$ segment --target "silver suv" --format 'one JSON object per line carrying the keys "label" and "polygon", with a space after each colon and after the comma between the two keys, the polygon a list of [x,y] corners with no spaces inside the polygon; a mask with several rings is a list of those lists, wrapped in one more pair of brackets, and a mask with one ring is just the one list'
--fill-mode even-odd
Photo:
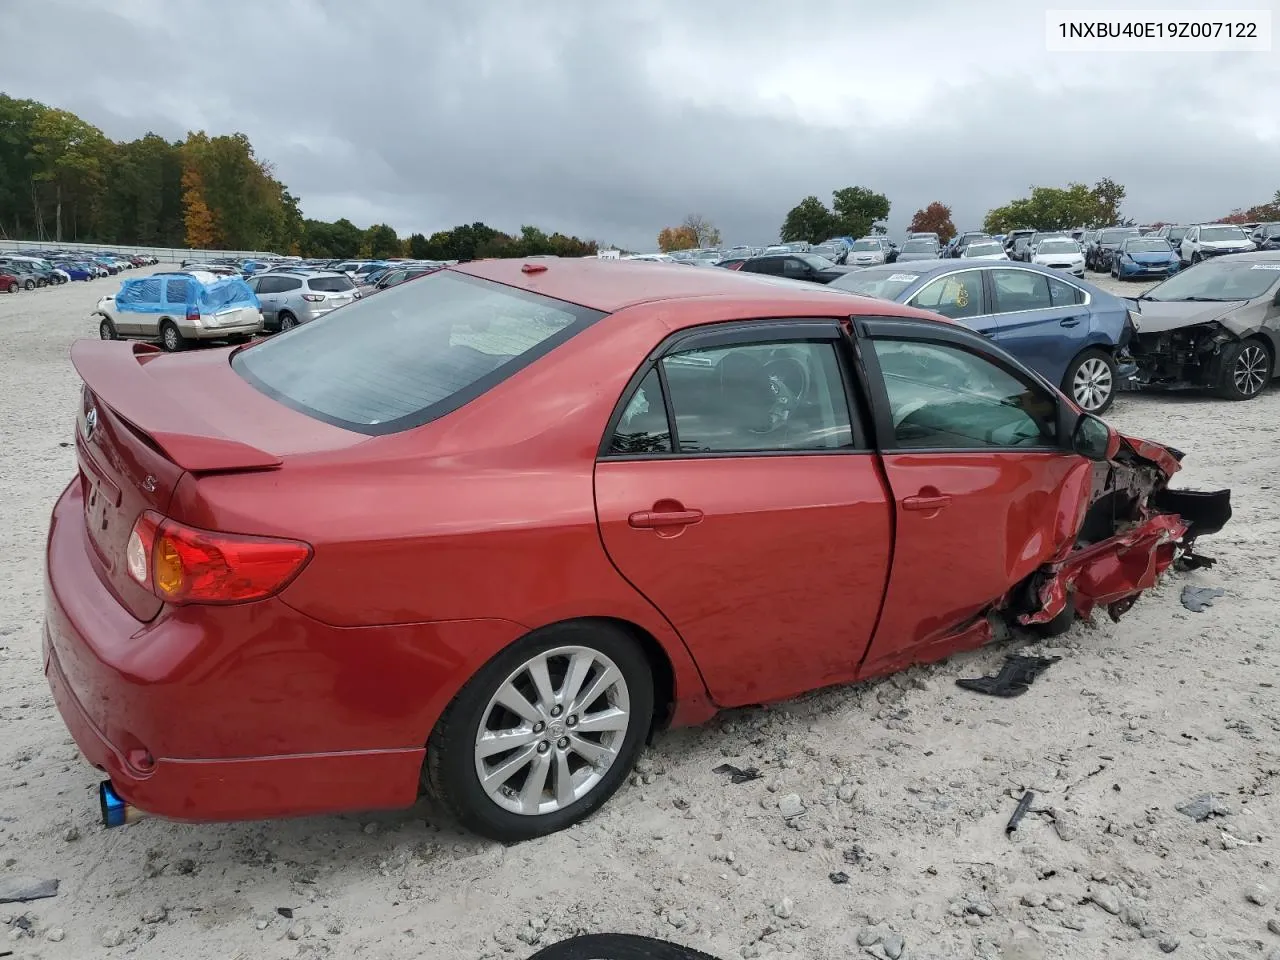
{"label": "silver suv", "polygon": [[252,277],[247,282],[257,295],[261,304],[265,331],[283,331],[315,319],[351,302],[361,296],[354,283],[343,273],[296,270],[263,273]]}

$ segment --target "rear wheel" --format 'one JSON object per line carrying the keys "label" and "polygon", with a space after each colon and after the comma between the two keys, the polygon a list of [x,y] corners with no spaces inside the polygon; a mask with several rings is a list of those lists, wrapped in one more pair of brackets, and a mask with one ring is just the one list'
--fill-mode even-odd
{"label": "rear wheel", "polygon": [[1227,399],[1240,401],[1253,399],[1266,387],[1272,376],[1273,360],[1265,346],[1258,340],[1252,339],[1229,344],[1225,347],[1220,358],[1221,379],[1217,389],[1218,395]]}
{"label": "rear wheel", "polygon": [[585,622],[558,625],[532,634],[499,654],[473,677],[443,713],[430,738],[424,777],[429,791],[463,826],[492,839],[509,842],[545,835],[575,824],[599,807],[619,788],[635,762],[652,722],[654,689],[650,666],[638,645],[623,632],[605,623]]}
{"label": "rear wheel", "polygon": [[287,331],[299,325],[298,322],[292,314],[283,311],[279,316],[279,328],[281,332]]}
{"label": "rear wheel", "polygon": [[1117,374],[1116,361],[1107,353],[1098,349],[1089,349],[1080,354],[1069,366],[1064,377],[1062,388],[1085,412],[1101,416],[1112,404],[1115,393]]}
{"label": "rear wheel", "polygon": [[118,339],[118,334],[111,320],[102,317],[99,327],[99,335],[101,340],[114,340]]}
{"label": "rear wheel", "polygon": [[162,323],[160,330],[162,345],[167,352],[177,352],[183,350],[187,344],[186,340],[171,321],[167,320]]}

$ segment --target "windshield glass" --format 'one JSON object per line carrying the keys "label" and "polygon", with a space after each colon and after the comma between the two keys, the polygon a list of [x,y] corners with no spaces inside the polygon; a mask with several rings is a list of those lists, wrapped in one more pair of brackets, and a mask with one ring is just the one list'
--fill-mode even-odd
{"label": "windshield glass", "polygon": [[859,239],[853,244],[851,249],[855,251],[877,251],[882,249],[878,241],[867,239]]}
{"label": "windshield glass", "polygon": [[931,240],[925,239],[915,239],[906,241],[901,249],[902,253],[935,252],[937,248],[935,243]]}
{"label": "windshield glass", "polygon": [[1042,242],[1037,246],[1037,254],[1050,254],[1079,253],[1080,249],[1078,244],[1074,240],[1060,239],[1050,239]]}
{"label": "windshield glass", "polygon": [[398,285],[236,353],[232,368],[266,395],[317,419],[366,434],[384,434],[421,425],[470,401],[602,317],[602,313],[481,279],[440,271],[417,282]]}
{"label": "windshield glass", "polygon": [[920,278],[920,273],[894,266],[858,270],[839,277],[830,284],[830,288],[886,300],[896,300],[902,292],[906,290]]}
{"label": "windshield glass", "polygon": [[835,266],[834,262],[823,257],[811,254],[800,254],[799,257],[815,270],[824,270],[829,268]]}
{"label": "windshield glass", "polygon": [[1172,248],[1164,239],[1148,239],[1142,239],[1125,241],[1124,250],[1130,253],[1170,253]]}
{"label": "windshield glass", "polygon": [[1243,241],[1248,238],[1243,229],[1237,226],[1215,226],[1201,228],[1200,235],[1200,240],[1213,242],[1226,241]]}
{"label": "windshield glass", "polygon": [[1119,229],[1105,230],[1101,231],[1099,238],[1099,242],[1105,244],[1117,244],[1125,238],[1133,236],[1138,236],[1138,232],[1136,228],[1128,228],[1126,229]]}
{"label": "windshield glass", "polygon": [[1195,300],[1221,301],[1236,300],[1251,300],[1268,293],[1280,280],[1280,262],[1261,263],[1255,262],[1233,263],[1215,259],[1210,259],[1157,285],[1140,299],[1165,302]]}
{"label": "windshield glass", "polygon": [[1188,228],[1184,227],[1176,227],[1169,230],[1167,239],[1172,243],[1177,243],[1182,240],[1186,233]]}
{"label": "windshield glass", "polygon": [[968,244],[964,252],[964,256],[969,257],[974,257],[985,256],[1003,253],[1003,246],[997,242],[983,242],[972,242]]}

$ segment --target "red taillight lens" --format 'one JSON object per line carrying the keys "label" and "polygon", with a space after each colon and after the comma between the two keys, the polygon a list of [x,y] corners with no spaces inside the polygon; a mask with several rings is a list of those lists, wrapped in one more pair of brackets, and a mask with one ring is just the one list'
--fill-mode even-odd
{"label": "red taillight lens", "polygon": [[262,599],[275,594],[293,579],[311,557],[311,547],[306,543],[287,539],[230,534],[196,529],[147,511],[139,518],[129,539],[127,558],[130,575],[168,603],[232,604]]}
{"label": "red taillight lens", "polygon": [[200,310],[196,307],[188,307],[186,314],[186,318],[189,322],[198,323],[200,319]]}
{"label": "red taillight lens", "polygon": [[327,298],[322,294],[303,294],[303,300],[309,302],[322,302]]}

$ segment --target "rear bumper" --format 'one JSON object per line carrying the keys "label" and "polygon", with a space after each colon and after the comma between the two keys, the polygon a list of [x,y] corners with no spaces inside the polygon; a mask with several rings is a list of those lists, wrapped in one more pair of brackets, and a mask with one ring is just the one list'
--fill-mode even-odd
{"label": "rear bumper", "polygon": [[78,483],[71,484],[55,506],[48,543],[43,667],[56,705],[84,757],[107,775],[122,798],[145,812],[178,820],[203,821],[269,818],[357,810],[407,807],[415,803],[424,749],[420,746],[350,747],[353,740],[385,744],[424,743],[430,726],[418,727],[423,718],[390,712],[367,714],[368,703],[354,704],[342,680],[358,668],[342,655],[378,654],[376,637],[347,635],[339,650],[326,641],[324,626],[301,641],[313,654],[290,656],[288,637],[306,630],[298,615],[276,600],[248,606],[275,638],[264,647],[261,635],[238,636],[237,622],[214,624],[165,614],[145,625],[132,617],[107,590],[90,564]]}

